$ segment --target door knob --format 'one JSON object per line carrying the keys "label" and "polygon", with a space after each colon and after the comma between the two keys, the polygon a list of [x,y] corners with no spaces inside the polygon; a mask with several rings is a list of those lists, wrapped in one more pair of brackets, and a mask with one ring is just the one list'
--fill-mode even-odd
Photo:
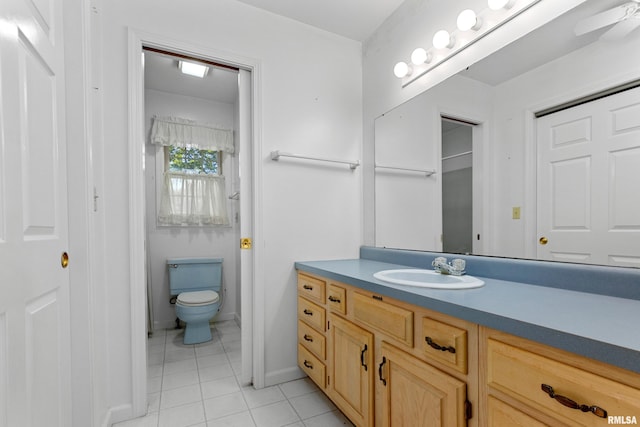
{"label": "door knob", "polygon": [[542,245],[546,245],[548,243],[548,239],[544,236],[539,239],[539,243]]}
{"label": "door knob", "polygon": [[69,257],[67,252],[63,252],[61,256],[61,264],[62,268],[67,268],[67,267],[69,263]]}

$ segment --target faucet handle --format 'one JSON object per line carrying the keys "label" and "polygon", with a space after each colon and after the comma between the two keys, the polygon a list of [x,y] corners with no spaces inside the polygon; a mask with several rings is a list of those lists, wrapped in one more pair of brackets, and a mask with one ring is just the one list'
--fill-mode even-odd
{"label": "faucet handle", "polygon": [[459,271],[464,271],[466,264],[465,260],[461,259],[455,259],[452,261],[452,265],[454,268],[455,269]]}
{"label": "faucet handle", "polygon": [[447,264],[447,258],[445,257],[436,257],[432,263],[432,266],[435,266],[439,264]]}

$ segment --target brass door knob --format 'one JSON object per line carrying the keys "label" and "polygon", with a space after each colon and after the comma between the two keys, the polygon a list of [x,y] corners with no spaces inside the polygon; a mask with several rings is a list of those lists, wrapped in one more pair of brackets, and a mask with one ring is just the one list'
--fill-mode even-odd
{"label": "brass door knob", "polygon": [[546,245],[548,243],[548,239],[544,236],[539,239],[539,243],[542,245]]}
{"label": "brass door knob", "polygon": [[69,263],[69,257],[67,252],[63,252],[61,256],[61,264],[62,268],[67,268]]}

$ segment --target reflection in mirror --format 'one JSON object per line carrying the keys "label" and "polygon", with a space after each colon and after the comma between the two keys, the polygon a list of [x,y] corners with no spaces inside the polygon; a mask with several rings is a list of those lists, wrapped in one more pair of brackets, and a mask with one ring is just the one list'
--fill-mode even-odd
{"label": "reflection in mirror", "polygon": [[[462,253],[468,252],[469,242],[449,245],[446,237],[450,228],[464,228],[460,224],[449,226],[457,214],[452,212],[448,195],[462,196],[463,190],[449,190],[447,133],[450,121],[443,121],[441,117],[471,123],[471,177],[471,218],[471,252],[477,254],[640,267],[640,87],[640,57],[640,28],[612,31],[616,23],[602,24],[601,13],[628,2],[622,0],[589,0],[578,7],[447,80],[377,118],[375,124],[375,235],[377,246]],[[431,176],[415,171],[436,170]],[[624,85],[625,90],[606,92]],[[398,167],[384,170],[381,165]],[[469,210],[468,205],[453,209]]]}

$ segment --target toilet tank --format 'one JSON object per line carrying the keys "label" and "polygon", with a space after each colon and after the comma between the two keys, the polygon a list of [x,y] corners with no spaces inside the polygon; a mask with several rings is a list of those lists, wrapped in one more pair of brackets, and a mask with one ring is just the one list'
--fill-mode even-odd
{"label": "toilet tank", "polygon": [[169,285],[171,295],[177,295],[183,292],[189,292],[205,290],[213,290],[219,292],[222,280],[222,268],[223,258],[174,258],[166,260],[169,274]]}

